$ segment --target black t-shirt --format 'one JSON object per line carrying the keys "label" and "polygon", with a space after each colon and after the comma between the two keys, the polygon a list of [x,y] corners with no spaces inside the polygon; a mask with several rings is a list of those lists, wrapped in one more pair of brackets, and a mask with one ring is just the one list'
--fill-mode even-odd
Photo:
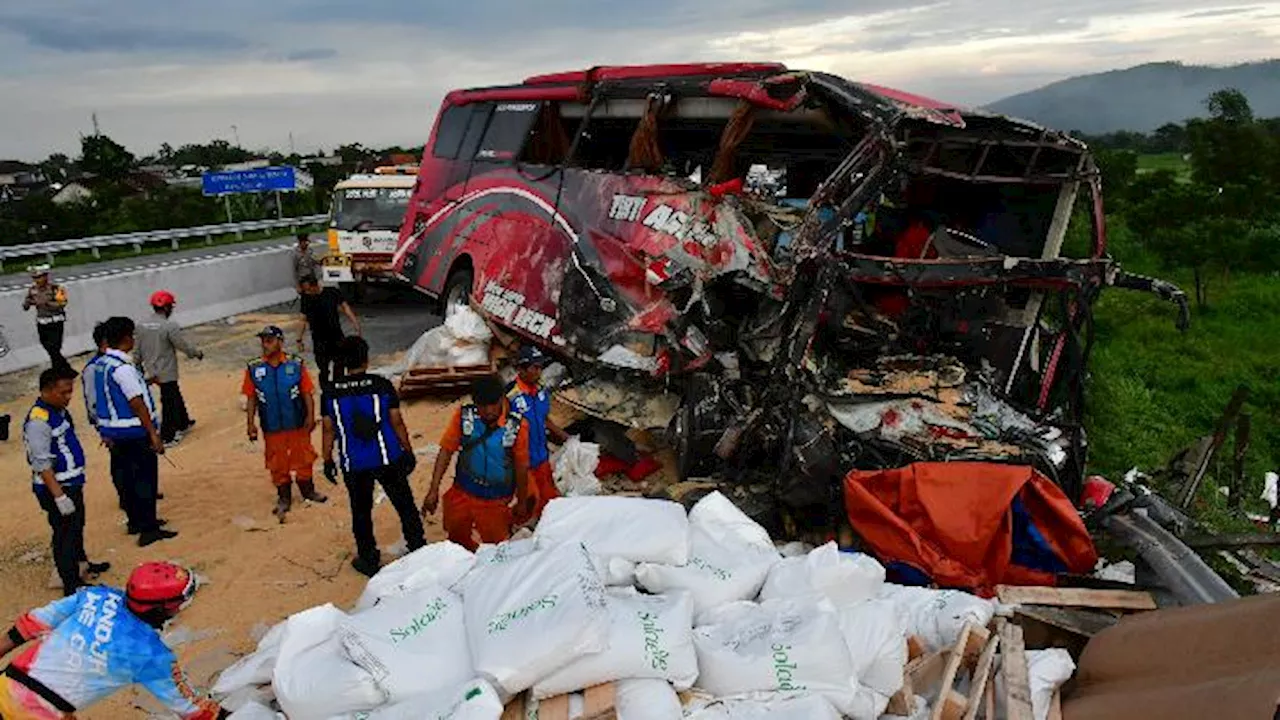
{"label": "black t-shirt", "polygon": [[335,288],[325,287],[316,295],[301,295],[301,310],[310,325],[313,342],[316,346],[331,347],[340,342],[344,337],[339,314],[341,305],[346,301],[341,292]]}

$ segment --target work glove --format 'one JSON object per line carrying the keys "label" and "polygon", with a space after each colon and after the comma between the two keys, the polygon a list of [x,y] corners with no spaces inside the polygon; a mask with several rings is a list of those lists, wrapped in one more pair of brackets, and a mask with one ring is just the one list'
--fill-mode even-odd
{"label": "work glove", "polygon": [[332,460],[324,461],[323,468],[323,473],[325,477],[330,483],[335,485],[338,484],[338,471],[336,463]]}
{"label": "work glove", "polygon": [[55,498],[54,502],[60,514],[64,517],[68,517],[72,515],[76,512],[76,506],[74,500],[67,495],[63,494]]}

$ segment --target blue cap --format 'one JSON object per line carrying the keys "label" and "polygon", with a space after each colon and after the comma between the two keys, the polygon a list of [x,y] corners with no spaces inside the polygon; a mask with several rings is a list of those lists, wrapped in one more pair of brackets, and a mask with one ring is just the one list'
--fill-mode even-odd
{"label": "blue cap", "polygon": [[267,325],[263,330],[258,333],[258,337],[263,338],[271,337],[270,338],[284,339],[285,335],[283,330],[277,326],[271,325]]}
{"label": "blue cap", "polygon": [[516,365],[520,367],[534,365],[544,366],[550,362],[551,358],[538,347],[531,345],[525,345],[520,348]]}

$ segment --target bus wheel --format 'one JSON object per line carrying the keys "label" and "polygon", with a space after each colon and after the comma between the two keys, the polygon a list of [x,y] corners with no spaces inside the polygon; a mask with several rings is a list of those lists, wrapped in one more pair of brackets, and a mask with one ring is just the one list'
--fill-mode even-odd
{"label": "bus wheel", "polygon": [[468,305],[472,293],[473,281],[473,272],[468,269],[461,269],[452,273],[447,280],[442,297],[443,311],[447,314],[448,308],[455,304]]}

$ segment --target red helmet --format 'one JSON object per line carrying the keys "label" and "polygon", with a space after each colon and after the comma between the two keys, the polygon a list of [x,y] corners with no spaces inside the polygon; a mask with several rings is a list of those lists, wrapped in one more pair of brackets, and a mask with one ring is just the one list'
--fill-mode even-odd
{"label": "red helmet", "polygon": [[158,611],[166,618],[172,618],[189,603],[195,592],[197,585],[196,576],[186,569],[169,562],[148,562],[139,566],[131,573],[126,586],[127,607],[136,615],[145,615]]}
{"label": "red helmet", "polygon": [[152,294],[150,298],[150,306],[157,308],[166,307],[174,305],[176,301],[175,295],[167,290],[159,290]]}

